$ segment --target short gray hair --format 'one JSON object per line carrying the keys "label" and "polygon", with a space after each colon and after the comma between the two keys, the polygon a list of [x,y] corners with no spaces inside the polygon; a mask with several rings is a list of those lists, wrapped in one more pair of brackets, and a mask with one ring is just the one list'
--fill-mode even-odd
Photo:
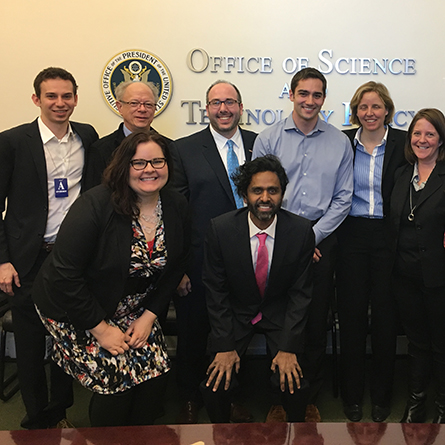
{"label": "short gray hair", "polygon": [[[118,101],[121,101],[123,97],[128,86],[129,86],[135,82],[133,81],[126,81],[122,82],[116,87],[115,92],[115,96]],[[159,90],[157,86],[152,82],[143,82],[152,92],[154,96],[155,100],[155,103],[157,103],[159,98]]]}

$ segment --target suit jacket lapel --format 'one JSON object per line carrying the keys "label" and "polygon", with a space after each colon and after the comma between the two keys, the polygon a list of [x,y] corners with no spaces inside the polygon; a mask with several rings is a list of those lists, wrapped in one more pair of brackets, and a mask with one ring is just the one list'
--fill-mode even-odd
{"label": "suit jacket lapel", "polygon": [[203,154],[219,181],[222,187],[225,191],[233,203],[236,208],[236,206],[231,187],[229,181],[227,173],[220,155],[215,142],[209,128],[208,127],[204,133],[205,138],[203,142]]}
{"label": "suit jacket lapel", "polygon": [[405,168],[403,172],[396,182],[393,192],[391,200],[391,207],[394,214],[390,218],[395,220],[398,226],[400,224],[400,220],[403,210],[403,208],[408,197],[409,192],[410,182],[413,172],[413,167],[412,165]]}
{"label": "suit jacket lapel", "polygon": [[253,283],[253,288],[256,288],[256,293],[259,299],[261,298],[256,282],[255,274],[252,257],[250,239],[249,227],[247,219],[248,217],[248,213],[247,209],[242,209],[238,211],[233,230],[233,245],[236,246],[237,252],[237,256],[239,260],[236,265],[242,269],[238,271],[240,277]]}
{"label": "suit jacket lapel", "polygon": [[383,163],[382,176],[382,183],[385,176],[389,162],[394,151],[395,145],[395,138],[393,132],[392,133],[390,126],[388,132],[388,137],[385,149],[385,151]]}
{"label": "suit jacket lapel", "polygon": [[287,233],[289,230],[289,228],[283,226],[282,222],[279,217],[279,211],[277,217],[277,221],[273,252],[271,265],[269,275],[268,283],[266,288],[265,297],[267,297],[269,287],[272,286],[275,280],[279,279],[280,267],[283,261],[286,252],[286,248],[288,241]]}
{"label": "suit jacket lapel", "polygon": [[29,125],[27,133],[28,141],[28,146],[33,160],[35,164],[39,179],[39,185],[42,189],[44,196],[48,196],[47,177],[47,173],[46,162],[43,144],[40,133],[38,127],[37,119]]}
{"label": "suit jacket lapel", "polygon": [[420,195],[417,203],[417,207],[419,207],[435,192],[441,187],[443,186],[442,175],[445,174],[445,166],[441,163],[437,164],[427,181],[425,187],[422,191]]}

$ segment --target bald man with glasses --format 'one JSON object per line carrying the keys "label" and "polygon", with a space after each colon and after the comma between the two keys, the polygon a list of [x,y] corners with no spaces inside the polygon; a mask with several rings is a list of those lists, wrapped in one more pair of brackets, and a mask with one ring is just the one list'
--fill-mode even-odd
{"label": "bald man with glasses", "polygon": [[[92,147],[92,168],[87,174],[87,182],[88,188],[100,184],[103,171],[109,163],[115,150],[121,143],[125,137],[138,130],[157,131],[151,125],[155,116],[156,106],[159,96],[159,91],[155,84],[151,82],[146,83],[138,81],[126,81],[119,84],[115,90],[116,102],[117,108],[123,119],[117,130],[110,134],[99,139]],[[163,136],[168,145],[172,140]]]}
{"label": "bald man with glasses", "polygon": [[[236,86],[226,81],[218,80],[209,87],[206,94],[206,109],[210,125],[203,130],[174,142],[170,146],[175,168],[173,186],[188,199],[192,216],[192,238],[193,262],[178,289],[178,295],[175,301],[177,316],[178,338],[177,354],[178,386],[183,403],[178,422],[183,423],[197,423],[199,407],[203,404],[198,384],[204,379],[206,368],[206,351],[209,328],[202,274],[204,247],[204,238],[211,219],[222,214],[243,206],[242,198],[234,191],[234,185],[229,178],[231,173],[235,168],[251,158],[251,153],[256,134],[239,128],[239,124],[243,109],[241,94]],[[248,421],[252,418],[236,405],[232,410],[231,421]]]}

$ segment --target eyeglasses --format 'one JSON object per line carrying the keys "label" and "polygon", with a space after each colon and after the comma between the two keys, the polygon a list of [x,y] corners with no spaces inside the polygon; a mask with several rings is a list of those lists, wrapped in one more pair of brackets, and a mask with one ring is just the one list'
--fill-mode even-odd
{"label": "eyeglasses", "polygon": [[136,170],[144,170],[147,166],[149,163],[155,169],[162,169],[166,164],[166,159],[164,158],[155,158],[151,160],[139,159],[135,159],[130,161],[130,165]]}
{"label": "eyeglasses", "polygon": [[149,110],[151,110],[155,109],[156,105],[156,104],[150,102],[146,102],[132,101],[128,102],[120,100],[119,102],[123,104],[129,105],[131,108],[138,109],[141,105],[145,108]]}
{"label": "eyeglasses", "polygon": [[213,108],[219,108],[222,104],[226,104],[224,105],[229,108],[236,106],[235,105],[240,103],[239,101],[234,99],[230,99],[222,100],[215,99],[208,102],[208,105]]}

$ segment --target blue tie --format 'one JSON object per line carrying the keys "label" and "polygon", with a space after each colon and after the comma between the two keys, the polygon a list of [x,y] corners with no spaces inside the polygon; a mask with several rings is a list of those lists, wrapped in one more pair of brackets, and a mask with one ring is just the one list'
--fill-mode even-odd
{"label": "blue tie", "polygon": [[239,162],[236,154],[233,149],[234,144],[232,140],[228,140],[227,143],[228,149],[227,158],[227,162],[228,174],[230,183],[235,201],[236,205],[238,209],[243,207],[243,199],[237,194],[235,186],[231,178],[232,173],[239,167]]}

